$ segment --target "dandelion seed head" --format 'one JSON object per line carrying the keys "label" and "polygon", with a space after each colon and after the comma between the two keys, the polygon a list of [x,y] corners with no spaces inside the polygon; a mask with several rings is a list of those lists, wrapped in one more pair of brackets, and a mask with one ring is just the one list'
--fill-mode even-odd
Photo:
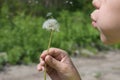
{"label": "dandelion seed head", "polygon": [[29,0],[28,3],[31,3],[33,1]]}
{"label": "dandelion seed head", "polygon": [[34,2],[37,4],[40,2],[36,1]]}
{"label": "dandelion seed head", "polygon": [[72,1],[68,0],[64,2],[67,4],[73,5],[72,4],[74,3]]}
{"label": "dandelion seed head", "polygon": [[60,28],[59,24],[56,19],[50,19],[46,20],[43,24],[42,28],[48,30],[59,31],[59,26]]}
{"label": "dandelion seed head", "polygon": [[50,13],[47,13],[46,17],[51,17],[52,16],[52,12],[48,12]]}
{"label": "dandelion seed head", "polygon": [[65,1],[66,4],[70,2],[69,1]]}
{"label": "dandelion seed head", "polygon": [[72,6],[73,2],[72,1],[69,2]]}

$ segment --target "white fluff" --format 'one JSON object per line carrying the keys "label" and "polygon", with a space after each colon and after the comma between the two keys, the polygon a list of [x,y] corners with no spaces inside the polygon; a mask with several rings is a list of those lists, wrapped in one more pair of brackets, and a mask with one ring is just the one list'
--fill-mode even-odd
{"label": "white fluff", "polygon": [[56,19],[49,19],[44,22],[42,28],[43,26],[43,29],[56,31],[59,31],[59,24]]}

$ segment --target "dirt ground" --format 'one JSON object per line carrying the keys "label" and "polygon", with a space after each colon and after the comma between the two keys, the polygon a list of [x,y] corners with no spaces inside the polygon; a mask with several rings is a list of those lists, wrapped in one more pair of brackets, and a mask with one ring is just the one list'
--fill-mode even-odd
{"label": "dirt ground", "polygon": [[[99,55],[90,57],[89,58],[77,57],[72,57],[72,59],[76,67],[81,75],[82,79],[83,80],[120,80],[120,51],[112,51],[108,52],[103,52]],[[43,72],[38,72],[36,69],[36,64],[32,64],[34,65],[24,66],[26,65],[14,66],[5,67],[5,70],[0,72],[0,80],[44,80],[43,77]],[[47,76],[48,77],[47,80],[52,80]],[[104,54],[105,53],[107,54]]]}

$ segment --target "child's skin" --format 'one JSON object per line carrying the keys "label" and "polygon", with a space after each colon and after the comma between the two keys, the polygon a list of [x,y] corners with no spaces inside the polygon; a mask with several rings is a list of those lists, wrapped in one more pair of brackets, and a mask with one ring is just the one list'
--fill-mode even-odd
{"label": "child's skin", "polygon": [[91,17],[93,21],[92,23],[94,27],[98,29],[100,31],[100,35],[102,42],[106,43],[109,44],[107,43],[112,43],[119,42],[120,40],[120,0],[93,0],[93,4],[96,8],[96,9],[91,15]]}
{"label": "child's skin", "polygon": [[49,51],[49,56],[47,50],[46,50],[41,54],[40,58],[40,62],[37,67],[38,70],[40,71],[44,70],[44,66],[46,62],[47,65],[47,72],[49,76],[50,76],[52,80],[81,80],[79,74],[73,64],[70,58],[67,54],[68,53],[63,50],[55,48],[50,48]]}
{"label": "child's skin", "polygon": [[[120,0],[93,0],[93,5],[95,6],[96,10],[91,14],[92,22],[93,26],[100,32],[100,37],[102,42],[108,44],[113,43],[120,42]],[[47,72],[49,76],[50,76],[52,80],[81,80],[80,77],[79,73],[78,72],[74,66],[70,58],[65,51],[60,49],[54,48],[50,48],[49,52],[49,56],[47,52],[48,51],[44,51],[41,55],[40,58],[40,62],[37,67],[38,70],[41,71],[44,69],[45,62],[47,65]]]}

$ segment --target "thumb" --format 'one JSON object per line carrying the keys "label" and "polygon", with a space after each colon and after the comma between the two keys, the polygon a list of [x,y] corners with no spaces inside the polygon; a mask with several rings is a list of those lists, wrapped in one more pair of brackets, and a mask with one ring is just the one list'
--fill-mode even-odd
{"label": "thumb", "polygon": [[63,65],[63,63],[62,63],[51,56],[49,55],[47,55],[45,59],[45,61],[48,65],[56,70],[61,70],[61,69]]}

